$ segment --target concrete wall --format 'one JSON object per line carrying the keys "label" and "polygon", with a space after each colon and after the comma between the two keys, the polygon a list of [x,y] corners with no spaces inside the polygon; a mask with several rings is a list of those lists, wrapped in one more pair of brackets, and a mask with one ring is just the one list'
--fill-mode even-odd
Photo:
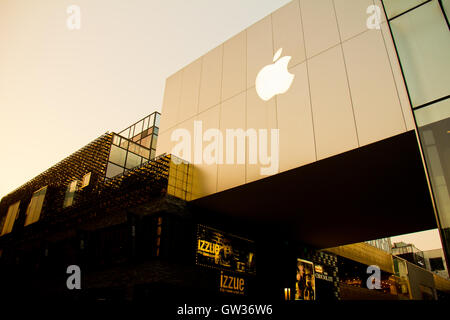
{"label": "concrete wall", "polygon": [[[157,153],[171,152],[176,142],[171,141],[172,131],[180,128],[187,129],[193,137],[194,120],[202,121],[203,132],[210,128],[217,128],[225,135],[225,129],[279,129],[279,172],[304,165],[414,129],[410,107],[384,14],[380,30],[366,28],[366,22],[369,15],[365,12],[369,5],[378,4],[382,8],[379,1],[365,0],[294,0],[220,45],[169,77],[166,81]],[[266,177],[259,170],[266,165],[248,163],[248,144],[245,164],[195,164],[193,199]],[[259,70],[272,62],[274,54],[282,47],[282,56],[292,56],[287,69],[295,78],[289,90],[266,101],[259,98],[255,89],[255,79]],[[177,154],[182,158],[193,161],[193,149],[190,155]]]}
{"label": "concrete wall", "polygon": [[353,244],[335,247],[326,249],[326,251],[331,252],[339,256],[367,265],[375,265],[379,266],[381,270],[393,274],[395,274],[391,255],[382,250],[365,243],[357,243]]}
{"label": "concrete wall", "polygon": [[408,276],[410,284],[411,298],[415,300],[424,300],[423,291],[431,291],[434,299],[437,299],[437,296],[434,279],[434,275],[432,273],[409,262],[407,262]]}

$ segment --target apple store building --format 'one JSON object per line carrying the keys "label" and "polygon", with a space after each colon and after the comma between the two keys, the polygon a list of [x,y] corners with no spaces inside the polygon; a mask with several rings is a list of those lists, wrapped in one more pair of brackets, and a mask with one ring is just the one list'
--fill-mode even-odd
{"label": "apple store building", "polygon": [[450,72],[450,37],[448,25],[448,1],[294,0],[231,38],[167,78],[156,154],[171,153],[193,164],[193,188],[187,200],[210,218],[236,226],[241,221],[280,229],[287,238],[319,248],[325,248],[436,228],[440,230],[444,251],[449,250],[450,204],[449,194],[450,172],[450,106],[449,94]]}

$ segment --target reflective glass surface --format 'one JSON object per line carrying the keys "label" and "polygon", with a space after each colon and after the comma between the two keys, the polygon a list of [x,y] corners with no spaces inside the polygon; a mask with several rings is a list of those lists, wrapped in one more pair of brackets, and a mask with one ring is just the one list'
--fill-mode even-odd
{"label": "reflective glass surface", "polygon": [[391,26],[411,98],[413,107],[416,107],[437,99],[447,96],[450,92],[450,33],[437,0],[435,0],[391,21]]}
{"label": "reflective glass surface", "polygon": [[127,157],[126,166],[127,169],[130,169],[140,165],[141,163],[141,157],[133,153],[129,152]]}
{"label": "reflective glass surface", "polygon": [[109,160],[110,161],[118,165],[123,166],[125,165],[126,155],[127,151],[119,147],[112,145],[111,148]]}
{"label": "reflective glass surface", "polygon": [[385,5],[388,18],[391,18],[396,16],[418,5],[427,1],[428,0],[384,0]]}

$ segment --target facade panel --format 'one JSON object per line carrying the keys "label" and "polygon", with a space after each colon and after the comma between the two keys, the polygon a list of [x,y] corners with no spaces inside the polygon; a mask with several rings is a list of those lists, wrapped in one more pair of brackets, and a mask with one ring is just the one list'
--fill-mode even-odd
{"label": "facade panel", "polygon": [[337,154],[341,152],[350,150],[358,147],[358,142],[352,105],[341,47],[337,46],[315,57],[308,62],[315,135],[317,154],[318,159],[322,159]]}
{"label": "facade panel", "polygon": [[[199,121],[212,112],[217,115],[217,128],[224,132],[228,115],[219,113],[226,101],[240,94],[245,94],[245,101],[240,103],[243,109],[235,112],[246,119],[241,129],[265,130],[268,139],[265,147],[270,151],[270,129],[279,129],[279,172],[291,169],[414,129],[414,125],[404,84],[392,40],[386,30],[368,29],[366,25],[368,14],[366,10],[371,2],[319,1],[304,0],[293,1],[236,35],[180,71],[167,80],[163,106],[163,119],[157,153],[173,153],[173,147],[178,144],[171,140],[171,131],[188,126],[192,127],[194,119]],[[267,94],[269,98],[266,102],[259,96],[255,86],[256,77],[262,69],[288,57],[287,69],[294,76],[291,86],[282,93]],[[195,177],[205,182],[198,194],[206,195],[235,185],[234,180],[225,176],[228,169],[220,170],[215,163],[208,169],[206,163],[194,165],[199,172]],[[249,163],[249,143],[247,138],[246,150],[245,183],[266,177],[260,170],[268,165],[262,164],[257,153],[257,163]],[[188,70],[195,70],[193,79],[185,87],[183,80]],[[274,82],[275,73],[267,76],[267,80]],[[281,48],[281,56],[273,56]],[[194,113],[196,100],[198,111]],[[217,181],[217,171],[221,172]]]}
{"label": "facade panel", "polygon": [[353,105],[358,133],[359,143],[363,145],[384,139],[384,137],[399,134],[405,131],[405,125],[400,104],[385,48],[384,47],[381,33],[377,32],[366,32],[360,36],[343,43],[344,53]]}

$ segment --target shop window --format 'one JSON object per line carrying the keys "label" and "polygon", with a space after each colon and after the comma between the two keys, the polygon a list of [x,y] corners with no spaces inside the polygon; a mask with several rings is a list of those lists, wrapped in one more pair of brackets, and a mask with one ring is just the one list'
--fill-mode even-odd
{"label": "shop window", "polygon": [[0,235],[3,235],[11,232],[15,221],[17,218],[19,210],[20,202],[20,201],[17,202],[9,206],[5,222],[4,224]]}
{"label": "shop window", "polygon": [[25,226],[36,222],[39,220],[45,196],[47,190],[47,186],[46,186],[42,188],[33,193],[33,195],[27,208],[26,215]]}

